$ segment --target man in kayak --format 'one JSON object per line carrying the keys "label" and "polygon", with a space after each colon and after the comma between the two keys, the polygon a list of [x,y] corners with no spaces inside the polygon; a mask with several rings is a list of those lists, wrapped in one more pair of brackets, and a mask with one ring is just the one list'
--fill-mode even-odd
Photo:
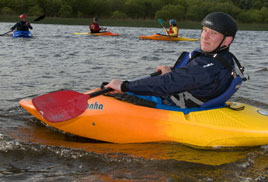
{"label": "man in kayak", "polygon": [[198,49],[180,56],[176,64],[171,70],[169,66],[160,66],[155,69],[161,71],[161,75],[134,81],[123,81],[115,79],[105,86],[107,88],[111,88],[113,89],[112,93],[121,92],[130,92],[139,95],[153,97],[157,97],[147,100],[157,100],[157,103],[172,105],[176,105],[182,108],[199,107],[204,103],[221,95],[227,90],[234,79],[233,75],[237,73],[234,72],[234,60],[238,60],[229,52],[229,48],[234,39],[237,29],[236,21],[228,14],[221,12],[214,12],[206,16],[202,22],[201,44],[200,49]]}
{"label": "man in kayak", "polygon": [[176,24],[176,20],[172,19],[170,20],[169,21],[169,25],[170,25],[169,29],[166,29],[166,33],[167,31],[168,36],[173,37],[178,37],[178,28]]}
{"label": "man in kayak", "polygon": [[93,21],[89,26],[90,32],[93,33],[98,33],[102,30],[105,30],[105,28],[101,28],[98,23],[98,18],[94,17],[93,20]]}
{"label": "man in kayak", "polygon": [[13,31],[13,30],[22,31],[30,31],[28,30],[33,28],[32,27],[29,22],[28,22],[25,14],[22,14],[18,17],[20,17],[20,21],[18,22],[12,27],[11,28],[10,30]]}

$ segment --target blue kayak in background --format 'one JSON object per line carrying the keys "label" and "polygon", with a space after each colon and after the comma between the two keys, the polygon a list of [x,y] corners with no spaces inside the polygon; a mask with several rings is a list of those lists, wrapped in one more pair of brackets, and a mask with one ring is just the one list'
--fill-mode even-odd
{"label": "blue kayak in background", "polygon": [[15,30],[14,32],[13,30],[13,35],[11,36],[16,37],[24,37],[31,38],[32,37],[32,33],[29,31],[19,31]]}

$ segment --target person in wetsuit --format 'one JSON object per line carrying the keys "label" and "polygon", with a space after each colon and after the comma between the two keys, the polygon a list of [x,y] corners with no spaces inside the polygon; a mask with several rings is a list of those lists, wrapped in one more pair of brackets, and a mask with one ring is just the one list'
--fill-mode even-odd
{"label": "person in wetsuit", "polygon": [[17,22],[14,26],[12,26],[10,30],[13,31],[13,30],[22,31],[29,31],[29,29],[33,29],[29,22],[28,23],[27,18],[25,14],[22,14],[19,16],[20,20],[21,21]]}
{"label": "person in wetsuit", "polygon": [[94,17],[93,20],[93,22],[89,25],[90,33],[98,33],[102,30],[107,30],[105,28],[101,28],[98,23],[98,18]]}
{"label": "person in wetsuit", "polygon": [[[227,67],[234,68],[233,54],[229,53],[229,48],[235,37],[237,30],[237,25],[233,17],[228,14],[221,12],[215,12],[207,15],[201,23],[202,27],[202,31],[200,41],[201,44],[200,49],[195,50],[187,56],[186,64],[182,66],[175,65],[173,69],[168,66],[160,66],[155,69],[162,72],[160,76],[156,76],[132,81],[123,81],[116,79],[114,79],[107,84],[104,88],[111,88],[114,90],[110,93],[125,92],[130,92],[137,95],[150,96],[155,96],[160,98],[160,103],[179,106],[176,101],[181,93],[187,92],[196,99],[203,102],[206,102],[224,93],[234,78]],[[199,106],[198,102],[189,101],[187,98],[179,98],[185,100],[185,107],[195,107]],[[220,58],[226,63],[224,65],[216,58]]]}
{"label": "person in wetsuit", "polygon": [[173,37],[178,37],[178,33],[179,31],[178,27],[176,23],[176,20],[172,19],[170,20],[169,21],[169,25],[170,25],[169,29],[166,30],[166,31],[168,34],[168,36]]}

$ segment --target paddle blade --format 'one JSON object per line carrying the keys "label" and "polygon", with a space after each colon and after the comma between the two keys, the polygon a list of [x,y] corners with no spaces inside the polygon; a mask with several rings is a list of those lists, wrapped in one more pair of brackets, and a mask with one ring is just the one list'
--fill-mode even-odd
{"label": "paddle blade", "polygon": [[164,23],[163,19],[159,18],[157,20],[160,25],[163,26],[164,24]]}
{"label": "paddle blade", "polygon": [[43,15],[33,20],[33,22],[39,21],[45,18],[46,15]]}
{"label": "paddle blade", "polygon": [[32,103],[33,101],[33,104],[39,112],[47,121],[57,123],[55,122],[60,122],[75,118],[76,117],[83,113],[86,109],[88,104],[89,95],[83,94],[70,90],[62,90],[64,91],[60,91],[54,92],[33,98]]}

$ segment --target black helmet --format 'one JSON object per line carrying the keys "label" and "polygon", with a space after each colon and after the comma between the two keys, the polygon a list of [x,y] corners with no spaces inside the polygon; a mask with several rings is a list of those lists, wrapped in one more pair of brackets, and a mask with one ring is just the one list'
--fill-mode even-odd
{"label": "black helmet", "polygon": [[93,21],[98,21],[98,19],[99,18],[95,17],[94,16]]}
{"label": "black helmet", "polygon": [[228,14],[221,12],[215,12],[207,15],[203,20],[201,24],[201,25],[212,29],[216,31],[221,33],[226,36],[230,36],[235,37],[235,35],[237,31],[237,27],[236,22],[233,17]]}

